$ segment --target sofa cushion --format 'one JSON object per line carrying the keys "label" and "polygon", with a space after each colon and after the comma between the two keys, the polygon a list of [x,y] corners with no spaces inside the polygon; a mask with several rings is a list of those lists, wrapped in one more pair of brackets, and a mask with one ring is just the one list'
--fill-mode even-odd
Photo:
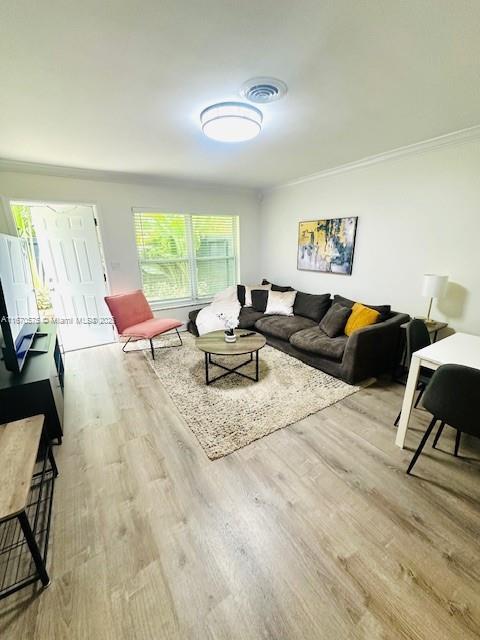
{"label": "sofa cushion", "polygon": [[265,313],[268,315],[294,316],[293,307],[296,295],[296,291],[285,291],[287,292],[270,291],[268,296],[267,305]]}
{"label": "sofa cushion", "polygon": [[245,286],[238,283],[237,288],[237,297],[239,302],[242,307],[245,305]]}
{"label": "sofa cushion", "polygon": [[369,326],[378,322],[380,318],[380,313],[377,311],[358,303],[354,303],[351,314],[346,324],[344,333],[349,336],[357,330]]}
{"label": "sofa cushion", "polygon": [[[244,307],[240,310],[239,319],[239,328],[244,329],[252,329],[258,319],[263,317],[263,313],[255,310],[253,307]],[[188,315],[191,322],[196,324],[196,320],[200,309],[195,309],[197,310],[190,311]]]}
{"label": "sofa cushion", "polygon": [[240,329],[253,329],[256,321],[263,317],[263,313],[254,309],[253,307],[243,307],[240,312],[239,317],[239,325],[238,325]]}
{"label": "sofa cushion", "polygon": [[269,295],[269,291],[261,289],[251,289],[252,308],[263,313],[265,312]]}
{"label": "sofa cushion", "polygon": [[190,311],[188,314],[189,320],[193,322],[194,324],[196,321],[196,319],[201,309],[197,309]]}
{"label": "sofa cushion", "polygon": [[294,314],[309,318],[317,322],[318,324],[330,307],[331,303],[331,299],[330,294],[310,294],[298,291],[295,299],[294,310]]}
{"label": "sofa cushion", "polygon": [[[378,322],[382,322],[388,319],[391,315],[391,305],[376,305],[364,304],[369,308],[379,312],[380,316]],[[339,295],[334,295],[333,302],[341,305],[348,308],[352,309],[356,301],[354,301]]]}
{"label": "sofa cushion", "polygon": [[302,351],[309,352],[319,355],[332,360],[341,360],[348,340],[347,336],[343,335],[333,338],[328,337],[317,325],[313,327],[304,329],[292,335],[289,340],[291,344]]}
{"label": "sofa cushion", "polygon": [[255,324],[255,328],[256,328],[263,333],[286,340],[288,340],[295,333],[303,329],[310,327],[315,326],[315,322],[307,318],[300,316],[276,316],[266,316],[258,320]]}
{"label": "sofa cushion", "polygon": [[271,288],[271,284],[266,284],[268,285],[256,285],[248,286],[250,285],[245,285],[245,306],[247,307],[251,307],[252,305],[252,298],[251,296],[252,290],[264,290],[269,291]]}
{"label": "sofa cushion", "polygon": [[291,287],[289,286],[282,286],[274,284],[272,284],[268,281],[268,280],[264,279],[262,281],[262,285],[266,285],[271,284],[271,288],[272,291],[283,292],[291,291],[295,290]]}
{"label": "sofa cushion", "polygon": [[330,338],[334,338],[343,333],[348,319],[352,312],[352,310],[337,303],[334,303],[323,317],[318,327]]}

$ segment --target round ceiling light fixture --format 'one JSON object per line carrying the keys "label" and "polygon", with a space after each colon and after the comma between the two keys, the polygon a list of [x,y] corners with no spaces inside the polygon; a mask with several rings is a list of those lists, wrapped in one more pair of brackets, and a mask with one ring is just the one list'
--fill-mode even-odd
{"label": "round ceiling light fixture", "polygon": [[257,136],[260,132],[263,119],[262,111],[248,104],[237,102],[222,102],[210,106],[203,110],[200,115],[200,120],[203,132],[208,137],[215,140],[223,142],[238,142],[250,140]]}

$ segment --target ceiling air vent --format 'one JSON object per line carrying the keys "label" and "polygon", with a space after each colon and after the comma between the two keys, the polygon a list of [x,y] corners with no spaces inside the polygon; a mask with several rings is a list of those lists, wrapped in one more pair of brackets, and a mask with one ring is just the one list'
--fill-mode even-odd
{"label": "ceiling air vent", "polygon": [[285,83],[275,78],[261,77],[257,77],[249,80],[242,85],[240,92],[241,96],[250,101],[256,103],[267,103],[275,101],[283,97],[287,91],[287,87]]}

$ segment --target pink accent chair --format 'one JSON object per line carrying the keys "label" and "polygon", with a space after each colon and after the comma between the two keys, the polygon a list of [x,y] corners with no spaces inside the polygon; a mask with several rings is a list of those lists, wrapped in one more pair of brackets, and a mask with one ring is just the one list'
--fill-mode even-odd
{"label": "pink accent chair", "polygon": [[129,338],[122,347],[123,352],[131,339],[145,339],[149,340],[152,355],[152,359],[155,359],[154,347],[152,342],[153,338],[174,329],[181,343],[173,346],[182,346],[182,340],[177,327],[181,327],[183,323],[175,319],[155,318],[149,305],[142,291],[137,289],[137,291],[105,297],[105,301],[112,315],[115,325],[120,336]]}

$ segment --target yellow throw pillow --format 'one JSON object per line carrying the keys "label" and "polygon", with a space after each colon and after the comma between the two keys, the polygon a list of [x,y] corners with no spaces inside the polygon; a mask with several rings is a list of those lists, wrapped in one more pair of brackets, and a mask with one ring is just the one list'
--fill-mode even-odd
{"label": "yellow throw pillow", "polygon": [[359,303],[355,303],[352,308],[352,312],[347,321],[345,328],[345,333],[348,337],[355,331],[362,328],[376,323],[380,317],[380,313]]}

